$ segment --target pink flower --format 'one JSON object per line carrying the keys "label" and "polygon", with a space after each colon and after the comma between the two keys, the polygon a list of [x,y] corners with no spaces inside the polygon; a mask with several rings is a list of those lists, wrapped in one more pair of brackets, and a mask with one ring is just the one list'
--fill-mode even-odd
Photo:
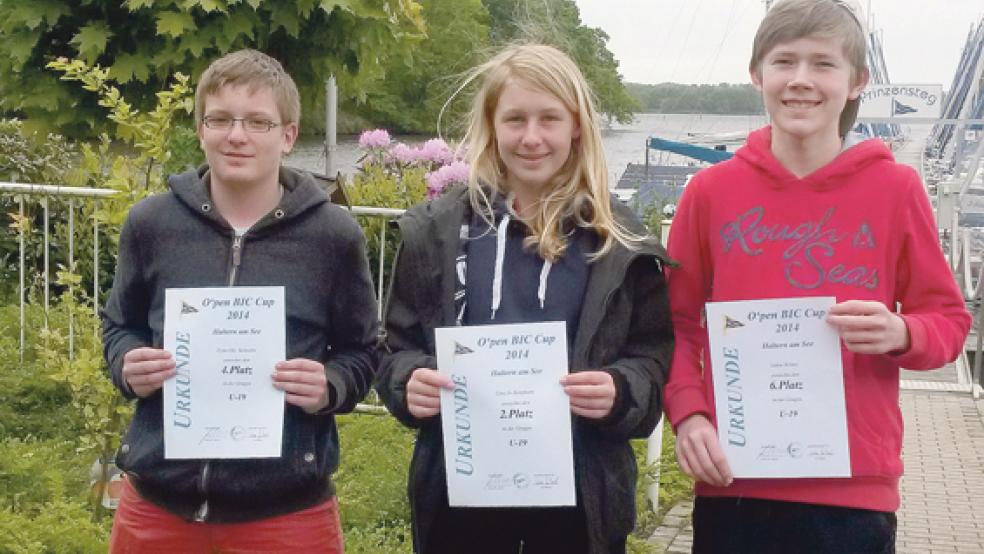
{"label": "pink flower", "polygon": [[459,183],[463,184],[468,182],[470,172],[470,168],[469,164],[463,161],[455,161],[441,168],[440,171],[444,171],[448,183]]}
{"label": "pink flower", "polygon": [[372,130],[365,130],[360,136],[359,141],[360,147],[367,149],[378,148],[385,148],[390,144],[391,138],[388,132],[383,129],[376,129]]}
{"label": "pink flower", "polygon": [[427,183],[427,196],[431,199],[438,197],[448,185],[462,183],[467,183],[470,169],[467,163],[460,161],[455,161],[448,165],[444,165],[435,171],[427,173],[425,176]]}
{"label": "pink flower", "polygon": [[437,164],[447,164],[453,161],[454,157],[452,152],[447,144],[443,139],[435,138],[427,141],[419,147],[418,154],[420,160],[427,161]]}
{"label": "pink flower", "polygon": [[415,162],[417,159],[417,154],[415,150],[403,143],[397,143],[389,149],[389,159],[398,163],[406,165]]}

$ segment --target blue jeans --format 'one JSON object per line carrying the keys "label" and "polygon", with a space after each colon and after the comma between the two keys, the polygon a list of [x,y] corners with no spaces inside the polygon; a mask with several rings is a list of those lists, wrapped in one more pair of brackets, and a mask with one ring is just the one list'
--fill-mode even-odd
{"label": "blue jeans", "polygon": [[695,501],[693,516],[694,539],[692,553],[697,554],[790,554],[796,553],[825,554],[894,554],[897,521],[894,513],[839,507],[746,498],[717,497],[698,497]]}

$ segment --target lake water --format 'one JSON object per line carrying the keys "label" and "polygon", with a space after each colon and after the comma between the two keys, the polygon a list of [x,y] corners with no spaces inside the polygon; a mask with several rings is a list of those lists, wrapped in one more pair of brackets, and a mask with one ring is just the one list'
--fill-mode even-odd
{"label": "lake water", "polygon": [[[614,124],[602,132],[612,186],[616,183],[628,163],[644,163],[646,137],[653,136],[674,140],[684,139],[689,133],[723,134],[740,132],[745,134],[765,124],[765,116],[682,114],[638,114],[631,125]],[[306,137],[301,140],[287,160],[287,164],[318,172],[324,172],[325,166],[323,143],[321,139]],[[354,172],[362,152],[358,147],[358,135],[338,136],[336,160],[338,170],[347,175]],[[428,140],[428,136],[398,136],[394,139],[412,144]],[[670,157],[660,161],[674,163],[681,161],[681,157]]]}

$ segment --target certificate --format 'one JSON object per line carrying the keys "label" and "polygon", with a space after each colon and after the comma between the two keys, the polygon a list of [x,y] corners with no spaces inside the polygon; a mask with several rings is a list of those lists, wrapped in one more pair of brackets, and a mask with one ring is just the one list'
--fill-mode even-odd
{"label": "certificate", "polygon": [[166,459],[209,458],[255,458],[280,456],[284,410],[284,393],[273,387],[271,375],[275,364],[285,359],[285,316],[283,287],[224,287],[220,288],[178,288],[165,290],[164,348],[174,356],[178,375],[163,383],[163,405],[164,451]]}
{"label": "certificate", "polygon": [[453,506],[574,506],[575,498],[570,402],[559,381],[568,371],[565,322],[538,323],[440,328],[436,330],[437,363],[440,372],[450,376],[454,386],[453,390],[442,389],[440,398],[449,503]]}
{"label": "certificate", "polygon": [[719,439],[735,477],[750,478],[847,477],[851,474],[840,341],[835,329],[825,322],[826,313],[835,302],[833,296],[710,303],[706,305],[708,331]]}

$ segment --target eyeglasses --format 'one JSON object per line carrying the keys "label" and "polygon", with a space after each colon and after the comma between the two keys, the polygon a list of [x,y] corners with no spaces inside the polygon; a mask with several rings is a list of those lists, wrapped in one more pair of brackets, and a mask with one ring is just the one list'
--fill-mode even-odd
{"label": "eyeglasses", "polygon": [[265,119],[248,117],[242,118],[237,118],[218,116],[207,116],[203,118],[203,123],[205,127],[211,130],[222,131],[230,131],[234,126],[237,121],[241,122],[245,131],[251,133],[266,133],[275,127],[279,126],[282,124]]}

